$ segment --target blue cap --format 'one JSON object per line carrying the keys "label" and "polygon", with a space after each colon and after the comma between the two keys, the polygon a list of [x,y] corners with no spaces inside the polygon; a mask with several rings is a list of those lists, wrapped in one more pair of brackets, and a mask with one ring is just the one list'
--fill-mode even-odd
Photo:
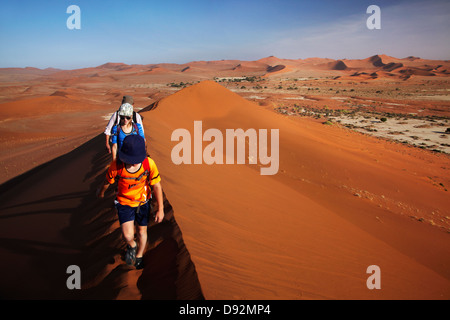
{"label": "blue cap", "polygon": [[145,159],[147,155],[145,145],[145,139],[138,135],[128,135],[123,141],[121,148],[118,153],[118,156],[121,161],[128,164],[137,164],[142,163]]}

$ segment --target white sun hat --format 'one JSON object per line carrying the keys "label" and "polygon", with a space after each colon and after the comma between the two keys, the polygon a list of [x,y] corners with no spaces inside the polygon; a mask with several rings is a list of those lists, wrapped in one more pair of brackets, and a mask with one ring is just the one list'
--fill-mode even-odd
{"label": "white sun hat", "polygon": [[131,117],[133,114],[133,107],[132,105],[128,103],[125,103],[121,105],[119,109],[119,116],[127,116]]}

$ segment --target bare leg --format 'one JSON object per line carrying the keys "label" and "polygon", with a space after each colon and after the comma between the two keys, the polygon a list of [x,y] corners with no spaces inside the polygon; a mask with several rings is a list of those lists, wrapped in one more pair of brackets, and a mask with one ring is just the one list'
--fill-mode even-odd
{"label": "bare leg", "polygon": [[144,252],[146,247],[147,241],[147,226],[138,226],[139,241],[139,245],[138,250],[136,256],[138,258],[143,257]]}
{"label": "bare leg", "polygon": [[128,245],[129,245],[133,248],[136,247],[136,243],[134,239],[134,232],[135,234],[134,225],[134,221],[127,221],[121,225],[122,231],[123,236]]}

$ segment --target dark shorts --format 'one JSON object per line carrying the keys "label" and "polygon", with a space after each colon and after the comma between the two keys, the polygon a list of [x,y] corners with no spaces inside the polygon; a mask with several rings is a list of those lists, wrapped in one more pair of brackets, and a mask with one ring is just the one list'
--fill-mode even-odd
{"label": "dark shorts", "polygon": [[126,222],[131,221],[135,221],[140,226],[147,226],[149,222],[150,206],[150,200],[144,204],[141,204],[140,208],[138,213],[138,207],[131,207],[126,205],[122,205],[119,203],[117,201],[115,205],[118,212],[119,221],[121,225]]}

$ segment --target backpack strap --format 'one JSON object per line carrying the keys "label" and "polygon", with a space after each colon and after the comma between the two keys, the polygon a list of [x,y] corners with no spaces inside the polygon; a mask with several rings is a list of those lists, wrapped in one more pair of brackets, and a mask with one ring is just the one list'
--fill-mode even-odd
{"label": "backpack strap", "polygon": [[149,159],[147,155],[145,159],[143,162],[143,164],[145,172],[148,172],[148,178],[150,175],[150,168]]}
{"label": "backpack strap", "polygon": [[149,174],[148,178],[149,184],[150,185],[151,180],[153,180],[158,178],[160,176],[159,172],[157,176],[152,178],[153,179],[150,179],[150,166],[149,162],[148,158],[149,160],[149,156],[148,153],[145,162],[144,160],[144,165],[147,165],[147,169],[144,170],[148,170]]}
{"label": "backpack strap", "polygon": [[114,124],[116,125],[120,124],[119,119],[119,113],[120,107],[116,112],[116,116]]}
{"label": "backpack strap", "polygon": [[143,176],[147,176],[148,183],[150,183],[150,167],[148,155],[143,162],[142,164],[144,169],[143,173],[137,177],[132,177],[134,178],[128,177],[123,177],[122,173],[125,168],[125,164],[117,158],[116,161],[116,165],[118,173],[118,178],[129,180],[141,181],[139,180],[141,180]]}
{"label": "backpack strap", "polygon": [[[133,122],[137,123],[138,112],[134,111],[133,112]],[[140,114],[139,115],[141,119],[142,121],[144,117]]]}
{"label": "backpack strap", "polygon": [[150,168],[149,159],[148,154],[143,162],[144,172],[147,176],[147,181],[148,185],[147,198],[149,201],[152,199],[152,188],[150,182],[151,182],[150,177]]}

